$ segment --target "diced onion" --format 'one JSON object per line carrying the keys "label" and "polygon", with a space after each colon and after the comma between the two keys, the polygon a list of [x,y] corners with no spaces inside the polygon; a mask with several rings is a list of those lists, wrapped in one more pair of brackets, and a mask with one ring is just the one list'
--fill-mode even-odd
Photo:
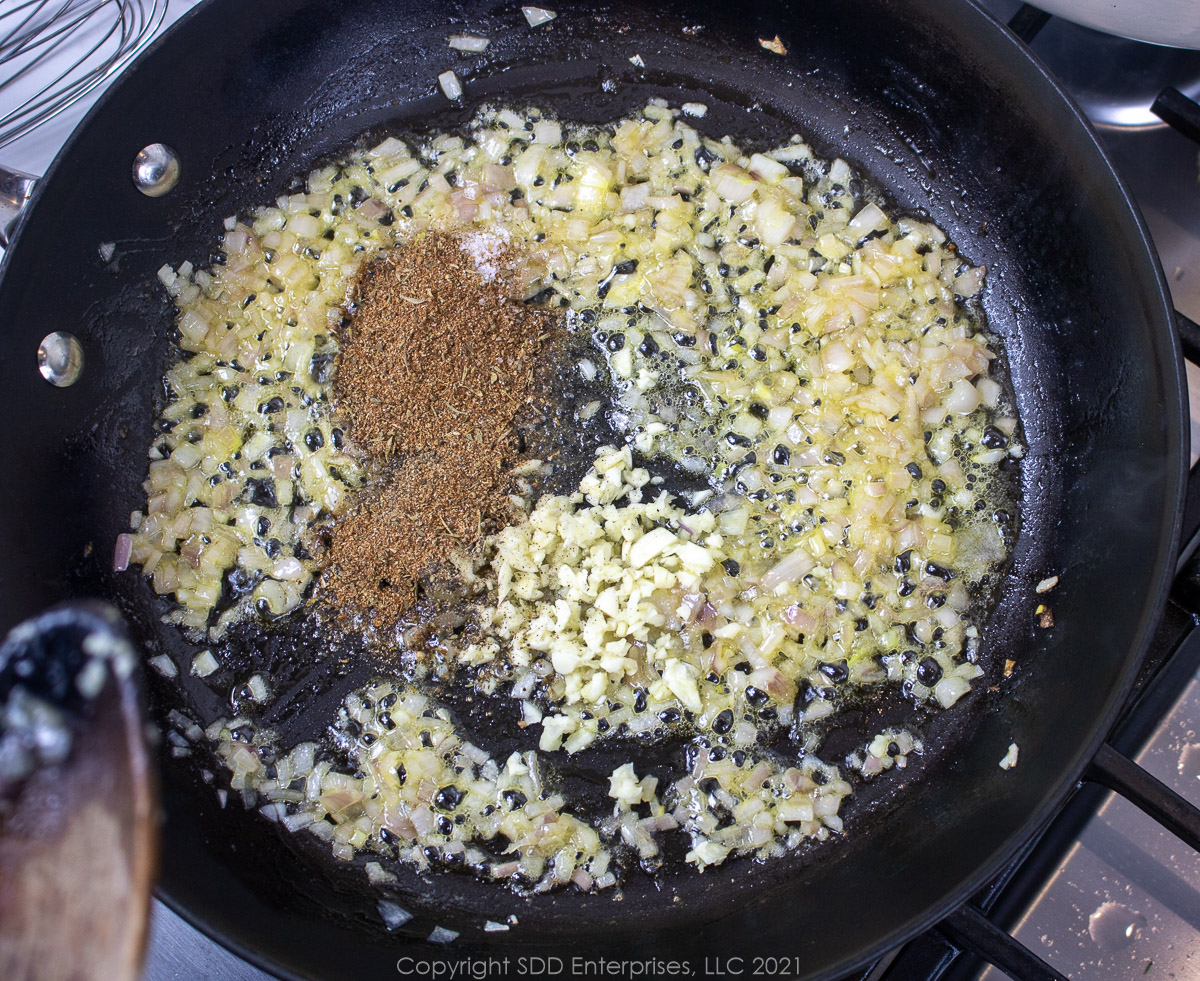
{"label": "diced onion", "polygon": [[859,234],[863,234],[887,227],[890,223],[888,218],[876,204],[868,203],[850,220],[849,227]]}
{"label": "diced onion", "polygon": [[173,660],[167,654],[161,654],[150,658],[148,663],[163,676],[169,678],[175,678],[178,674],[178,670]]}
{"label": "diced onion", "polygon": [[394,903],[387,900],[380,900],[377,904],[377,908],[386,927],[390,931],[395,930],[406,924],[413,919],[413,914]]}
{"label": "diced onion", "polygon": [[974,267],[965,271],[954,280],[953,288],[955,293],[966,298],[974,297],[982,288],[984,277],[986,271],[984,267]]}
{"label": "diced onion", "polygon": [[470,35],[453,35],[448,40],[449,48],[470,53],[480,53],[486,50],[490,43],[489,38]]}
{"label": "diced onion", "polygon": [[945,676],[935,686],[933,692],[934,696],[943,708],[948,708],[971,689],[969,682],[957,676]]}
{"label": "diced onion", "polygon": [[196,676],[201,677],[206,677],[214,673],[219,667],[219,663],[213,655],[211,650],[204,650],[193,659],[191,667],[191,673]]}
{"label": "diced onion", "polygon": [[523,6],[521,9],[530,27],[536,27],[546,23],[552,20],[557,16],[556,12],[548,9],[531,6]]}
{"label": "diced onion", "polygon": [[765,590],[772,590],[783,583],[795,581],[808,573],[815,566],[812,557],[806,552],[799,549],[790,553],[763,575],[760,581],[760,586]]}
{"label": "diced onion", "polygon": [[113,562],[112,565],[113,571],[123,571],[128,568],[132,549],[132,537],[127,533],[122,533],[117,536],[114,548]]}
{"label": "diced onion", "polygon": [[439,84],[446,98],[452,101],[460,99],[463,94],[463,87],[461,82],[454,70],[450,70],[439,74],[438,79]]}
{"label": "diced onion", "polygon": [[964,415],[970,414],[977,408],[981,401],[978,390],[968,381],[964,379],[956,380],[945,400],[945,406],[952,411]]}

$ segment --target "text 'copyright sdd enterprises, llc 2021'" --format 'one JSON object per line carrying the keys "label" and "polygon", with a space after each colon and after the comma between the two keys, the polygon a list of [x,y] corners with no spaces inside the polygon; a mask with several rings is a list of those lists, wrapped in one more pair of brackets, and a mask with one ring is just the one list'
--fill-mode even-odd
{"label": "text 'copyright sdd enterprises, llc 2021'", "polygon": [[800,972],[799,959],[790,957],[706,957],[701,960],[653,958],[614,958],[579,956],[503,955],[473,958],[447,959],[407,956],[397,959],[396,970],[401,977],[427,979],[434,981],[485,981],[502,978],[604,978],[631,981],[666,978],[719,978],[788,977]]}

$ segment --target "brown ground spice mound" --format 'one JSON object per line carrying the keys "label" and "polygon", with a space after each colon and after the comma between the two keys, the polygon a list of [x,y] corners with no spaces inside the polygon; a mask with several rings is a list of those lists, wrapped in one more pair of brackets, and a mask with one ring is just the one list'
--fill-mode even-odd
{"label": "brown ground spice mound", "polygon": [[511,513],[511,469],[518,461],[513,421],[534,399],[534,362],[557,323],[555,315],[512,298],[523,293],[516,252],[500,244],[429,234],[365,266],[350,296],[357,308],[343,337],[334,388],[334,405],[354,444],[369,456],[376,476],[355,509],[335,524],[320,592],[340,614],[364,616],[382,627],[395,622],[416,602],[418,582],[457,548],[469,547],[507,522]]}

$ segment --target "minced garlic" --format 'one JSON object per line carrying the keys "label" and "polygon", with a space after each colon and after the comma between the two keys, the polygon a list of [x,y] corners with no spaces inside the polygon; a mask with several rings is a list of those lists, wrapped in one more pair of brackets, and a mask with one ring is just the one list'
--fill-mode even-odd
{"label": "minced garlic", "polygon": [[599,720],[611,715],[606,706],[617,698],[636,702],[635,686],[645,686],[656,703],[677,698],[694,713],[702,710],[697,684],[699,666],[689,662],[676,632],[665,629],[682,595],[700,588],[702,577],[725,557],[713,514],[690,514],[672,504],[664,491],[643,500],[643,491],[653,491],[648,471],[633,466],[631,449],[602,448],[576,494],[541,498],[525,522],[504,529],[495,537],[495,603],[484,626],[491,640],[465,648],[461,660],[472,665],[499,658],[520,669],[546,657],[554,669],[552,702],[557,705],[586,707],[592,717],[584,719],[581,712],[549,714],[542,719],[541,750],[578,752],[597,738]]}

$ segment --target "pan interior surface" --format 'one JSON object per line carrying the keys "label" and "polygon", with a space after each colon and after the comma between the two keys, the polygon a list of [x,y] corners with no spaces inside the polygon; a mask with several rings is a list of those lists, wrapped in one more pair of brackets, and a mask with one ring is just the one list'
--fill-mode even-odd
{"label": "pan interior surface", "polygon": [[[482,100],[548,106],[565,119],[602,124],[657,97],[710,106],[699,128],[758,150],[798,131],[825,158],[841,156],[881,188],[894,211],[925,215],[946,230],[964,256],[989,268],[984,304],[991,329],[1003,341],[1029,451],[1021,470],[1021,532],[1009,575],[985,636],[983,663],[990,669],[967,705],[937,722],[940,745],[928,766],[849,824],[845,841],[765,867],[746,861],[629,885],[621,900],[566,891],[524,900],[461,876],[403,876],[395,901],[419,915],[389,934],[357,867],[332,867],[323,846],[293,838],[239,807],[221,808],[194,761],[167,761],[163,893],[174,906],[250,958],[301,978],[393,970],[398,949],[461,957],[499,949],[609,951],[619,939],[625,957],[788,954],[802,977],[837,976],[927,923],[982,882],[1061,800],[1111,721],[1156,619],[1171,565],[1184,459],[1180,372],[1160,276],[1137,217],[1089,131],[1027,54],[967,3],[875,2],[755,5],[751,10],[675,2],[647,9],[562,3],[549,27],[531,31],[517,7],[468,3],[435,15],[415,4],[211,0],[188,16],[102,100],[48,174],[5,264],[0,304],[6,335],[0,380],[20,418],[13,479],[5,482],[0,593],[5,627],[68,596],[99,595],[118,603],[145,649],[187,666],[194,650],[158,619],[162,611],[135,572],[109,572],[110,545],[144,498],[141,486],[159,382],[169,358],[170,305],[153,278],[163,262],[206,264],[225,217],[277,196],[291,178],[371,133],[462,126]],[[153,141],[173,146],[184,164],[179,189],[161,200],[141,197],[128,179],[133,154]],[[36,372],[33,351],[51,329],[78,335],[88,360],[78,385],[54,390]],[[301,724],[321,724],[366,667],[333,663],[296,681],[314,692]],[[321,657],[310,641],[280,636],[260,655],[281,666]],[[229,711],[213,691],[188,679],[184,706],[203,721]],[[467,60],[448,50],[445,36],[466,31],[493,39],[485,56]],[[1037,627],[1035,583],[1056,574],[1052,630]],[[451,67],[465,80],[465,103],[449,106],[434,79]],[[434,924],[460,931],[451,948],[422,943]],[[154,684],[161,712],[180,701],[173,681]],[[1010,742],[1021,748],[1016,770],[998,768]],[[518,917],[510,932],[484,934],[482,924]],[[782,57],[759,46],[777,34],[789,48]],[[99,258],[100,243],[116,243],[113,261]]]}

